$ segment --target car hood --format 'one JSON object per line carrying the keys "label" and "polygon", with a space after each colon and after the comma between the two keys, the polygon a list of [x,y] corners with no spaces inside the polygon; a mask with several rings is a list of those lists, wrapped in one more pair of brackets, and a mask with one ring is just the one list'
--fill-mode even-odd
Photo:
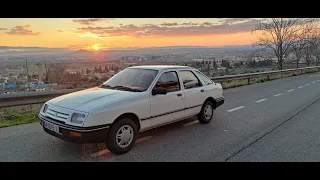
{"label": "car hood", "polygon": [[47,102],[50,104],[56,105],[62,107],[81,111],[88,112],[98,107],[109,104],[113,102],[118,101],[121,99],[133,96],[139,93],[140,92],[133,92],[116,90],[108,89],[97,87],[93,88],[92,88],[75,92],[60,96],[50,100]]}

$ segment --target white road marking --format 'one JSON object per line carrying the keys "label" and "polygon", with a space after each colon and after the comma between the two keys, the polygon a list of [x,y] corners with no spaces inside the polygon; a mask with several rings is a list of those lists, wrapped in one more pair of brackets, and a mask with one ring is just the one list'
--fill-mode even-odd
{"label": "white road marking", "polygon": [[185,127],[199,123],[199,121],[194,121],[181,125],[184,127]]}
{"label": "white road marking", "polygon": [[268,99],[261,99],[255,102],[258,102],[256,103],[262,102]]}
{"label": "white road marking", "polygon": [[317,82],[315,81],[311,82],[313,83]]}
{"label": "white road marking", "polygon": [[289,92],[296,90],[294,89],[292,89],[290,90],[286,91]]}
{"label": "white road marking", "polygon": [[244,106],[240,106],[232,109],[230,109],[226,112],[231,112],[244,108]]}
{"label": "white road marking", "polygon": [[273,96],[279,96],[283,94],[281,93],[277,94]]}
{"label": "white road marking", "polygon": [[311,84],[306,84],[304,85],[309,86]]}
{"label": "white road marking", "polygon": [[297,88],[301,88],[305,86],[300,86]]}
{"label": "white road marking", "polygon": [[319,81],[320,81],[320,80],[316,80]]}

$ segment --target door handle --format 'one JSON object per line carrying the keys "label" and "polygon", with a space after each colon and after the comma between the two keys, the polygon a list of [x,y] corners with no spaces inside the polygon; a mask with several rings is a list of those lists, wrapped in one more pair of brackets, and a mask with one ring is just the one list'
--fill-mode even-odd
{"label": "door handle", "polygon": [[177,94],[178,97],[179,95],[179,97],[183,95],[181,94]]}
{"label": "door handle", "polygon": [[201,92],[204,92],[204,89],[201,89]]}

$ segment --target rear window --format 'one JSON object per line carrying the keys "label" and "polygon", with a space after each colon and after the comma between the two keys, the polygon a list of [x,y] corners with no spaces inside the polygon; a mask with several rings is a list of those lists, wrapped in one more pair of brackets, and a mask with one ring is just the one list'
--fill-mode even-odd
{"label": "rear window", "polygon": [[206,85],[211,84],[213,84],[213,81],[209,78],[200,72],[198,71],[196,71],[197,76],[202,80],[203,80]]}

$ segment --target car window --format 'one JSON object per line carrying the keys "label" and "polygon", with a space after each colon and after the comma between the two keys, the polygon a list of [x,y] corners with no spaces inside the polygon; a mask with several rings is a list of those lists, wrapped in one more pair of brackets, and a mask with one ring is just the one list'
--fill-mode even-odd
{"label": "car window", "polygon": [[178,78],[177,73],[172,71],[173,72],[166,72],[161,75],[157,82],[155,86],[155,88],[162,87],[167,89],[167,92],[171,92],[178,91],[180,90],[180,86]]}
{"label": "car window", "polygon": [[200,72],[198,71],[196,71],[196,73],[200,79],[202,79],[206,85],[211,84],[213,84],[213,81],[209,78]]}
{"label": "car window", "polygon": [[158,71],[156,70],[145,69],[135,68],[127,68],[118,73],[103,84],[105,88],[106,87],[113,88],[121,90],[127,90],[132,89],[138,91],[144,91],[148,89],[151,84],[158,73]]}
{"label": "car window", "polygon": [[183,80],[183,82],[185,89],[189,89],[194,88],[201,87],[201,83],[198,79],[193,73],[194,72],[188,71],[180,71],[179,74],[180,75],[182,80]]}

